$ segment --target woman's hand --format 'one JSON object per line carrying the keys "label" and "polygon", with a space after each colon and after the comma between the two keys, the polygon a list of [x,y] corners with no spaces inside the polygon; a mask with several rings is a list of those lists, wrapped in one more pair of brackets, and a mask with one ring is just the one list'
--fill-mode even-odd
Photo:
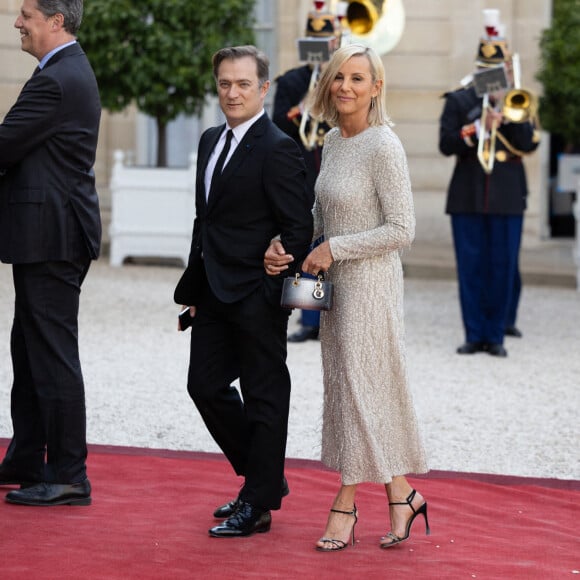
{"label": "woman's hand", "polygon": [[290,254],[286,254],[283,246],[280,240],[276,239],[271,241],[270,245],[266,251],[264,258],[264,267],[267,274],[273,276],[277,275],[288,269],[288,264],[294,261],[294,257]]}
{"label": "woman's hand", "polygon": [[312,250],[305,259],[302,266],[302,271],[315,276],[319,273],[326,273],[330,267],[334,260],[331,251],[329,241],[324,241]]}

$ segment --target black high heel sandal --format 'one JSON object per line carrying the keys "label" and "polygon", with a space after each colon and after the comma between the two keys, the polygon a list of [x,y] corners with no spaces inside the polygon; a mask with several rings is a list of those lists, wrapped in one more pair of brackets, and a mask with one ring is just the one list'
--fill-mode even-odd
{"label": "black high heel sandal", "polygon": [[390,531],[380,540],[388,539],[392,540],[387,543],[381,543],[380,547],[386,549],[402,542],[409,538],[411,526],[415,518],[420,514],[424,516],[426,528],[426,535],[430,535],[430,529],[427,514],[427,502],[424,502],[417,510],[412,506],[412,502],[416,494],[416,490],[414,488],[412,491],[404,502],[389,502],[389,506],[394,505],[404,505],[410,507],[413,513],[407,523],[404,537],[400,537]]}
{"label": "black high heel sandal", "polygon": [[[332,544],[334,546],[331,548],[327,548],[316,546],[316,550],[324,552],[332,552],[339,551],[345,549],[348,545],[348,543],[341,540],[323,537],[318,542],[327,542]],[[346,511],[334,509],[330,509],[330,511],[336,513],[340,513],[353,516],[355,520],[352,527],[351,536],[351,543],[354,547],[355,541],[355,527],[358,520],[358,513],[355,504],[352,511]]]}

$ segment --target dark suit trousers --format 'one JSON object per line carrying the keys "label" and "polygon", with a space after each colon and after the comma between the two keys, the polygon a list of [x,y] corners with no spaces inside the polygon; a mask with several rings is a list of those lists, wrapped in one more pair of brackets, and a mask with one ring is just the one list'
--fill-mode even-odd
{"label": "dark suit trousers", "polygon": [[[286,337],[288,316],[285,311],[267,301],[261,287],[240,301],[230,304],[218,301],[204,280],[192,327],[190,364],[188,376],[188,390],[209,431],[228,459],[237,474],[245,477],[245,482],[240,494],[240,499],[264,510],[279,509],[281,502],[281,490],[284,468],[290,393],[290,378],[286,363]],[[239,377],[241,396],[232,383]]]}
{"label": "dark suit trousers", "polygon": [[61,261],[13,265],[15,293],[15,313],[11,335],[11,349],[14,377],[11,399],[11,409],[14,434],[8,449],[4,462],[25,475],[34,474],[43,481],[58,483],[74,483],[86,479],[86,421],[84,387],[78,351],[78,315],[80,288],[91,261],[87,259],[74,263]]}

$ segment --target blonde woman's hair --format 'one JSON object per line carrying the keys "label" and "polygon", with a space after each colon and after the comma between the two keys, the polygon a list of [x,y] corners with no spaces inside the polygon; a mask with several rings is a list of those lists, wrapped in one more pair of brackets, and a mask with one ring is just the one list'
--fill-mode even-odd
{"label": "blonde woman's hair", "polygon": [[311,105],[311,115],[332,126],[337,126],[339,117],[338,112],[331,98],[330,88],[339,70],[344,63],[354,56],[364,56],[369,60],[372,82],[382,81],[377,96],[372,99],[368,115],[369,125],[374,126],[388,124],[392,124],[386,112],[385,101],[385,73],[382,61],[375,51],[371,48],[360,44],[350,44],[336,50],[328,63],[317,84]]}

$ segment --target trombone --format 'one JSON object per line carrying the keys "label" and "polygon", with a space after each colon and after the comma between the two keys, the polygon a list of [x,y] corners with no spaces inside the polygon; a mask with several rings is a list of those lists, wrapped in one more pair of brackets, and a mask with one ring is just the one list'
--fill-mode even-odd
{"label": "trombone", "polygon": [[507,93],[504,99],[502,111],[504,116],[512,123],[522,123],[532,120],[536,115],[538,103],[535,95],[529,91],[521,88],[521,72],[519,54],[515,53],[512,58],[512,62],[514,81],[514,88]]}
{"label": "trombone", "polygon": [[480,129],[478,139],[478,144],[477,155],[479,162],[486,174],[491,174],[494,167],[497,132],[497,124],[494,118],[490,131],[490,136],[487,137],[486,123],[489,107],[489,93],[486,92],[483,97],[482,112],[480,120]]}
{"label": "trombone", "polygon": [[[320,146],[320,136],[318,132],[319,121],[311,117],[309,109],[309,100],[316,86],[320,72],[320,63],[316,62],[313,67],[306,99],[305,100],[305,108],[302,115],[299,128],[299,135],[306,150],[311,151],[315,149],[317,145]],[[310,123],[310,124],[307,132],[307,124]]]}
{"label": "trombone", "polygon": [[[535,120],[538,103],[535,95],[529,91],[521,88],[521,71],[519,54],[515,53],[512,58],[512,64],[514,84],[514,88],[508,91],[504,97],[501,110],[504,118],[511,123],[522,123]],[[497,124],[494,119],[488,138],[485,125],[489,109],[489,93],[486,92],[483,97],[482,110],[478,140],[477,157],[486,174],[491,174],[496,156],[496,143],[497,137],[512,153],[524,155],[513,148],[497,130]]]}

